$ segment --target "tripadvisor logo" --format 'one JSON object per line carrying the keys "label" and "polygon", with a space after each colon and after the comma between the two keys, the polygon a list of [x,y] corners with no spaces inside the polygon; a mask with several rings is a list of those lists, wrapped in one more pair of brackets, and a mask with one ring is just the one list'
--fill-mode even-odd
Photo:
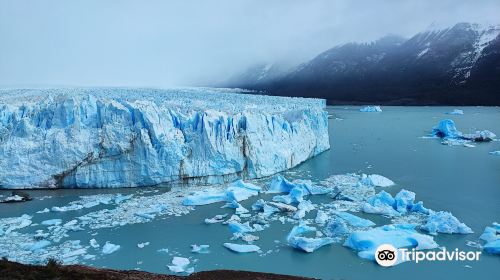
{"label": "tripadvisor logo", "polygon": [[438,251],[420,251],[413,249],[410,250],[405,248],[398,249],[390,244],[381,244],[376,250],[375,255],[375,259],[378,264],[385,267],[393,266],[398,263],[410,261],[417,263],[425,260],[430,261],[477,261],[480,259],[481,251],[460,251],[457,249],[449,251],[444,248]]}

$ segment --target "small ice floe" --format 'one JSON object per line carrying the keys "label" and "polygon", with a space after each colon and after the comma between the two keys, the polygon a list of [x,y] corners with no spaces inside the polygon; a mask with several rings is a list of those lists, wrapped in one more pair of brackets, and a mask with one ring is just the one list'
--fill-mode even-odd
{"label": "small ice floe", "polygon": [[295,219],[300,219],[304,218],[305,214],[310,211],[314,210],[315,208],[314,204],[310,201],[309,200],[305,200],[301,202],[300,202],[297,207],[298,209],[295,213],[293,217]]}
{"label": "small ice floe", "polygon": [[483,246],[483,250],[487,252],[487,253],[496,254],[500,254],[500,224],[495,222],[491,225],[493,226],[486,227],[484,231],[480,237],[480,239],[485,241],[487,243]]}
{"label": "small ice floe", "polygon": [[450,146],[463,145],[469,144],[469,142],[488,142],[494,140],[496,136],[494,133],[488,130],[477,131],[469,134],[465,134],[458,130],[455,125],[454,120],[446,119],[439,122],[438,126],[434,127],[432,132],[432,136],[436,136],[443,139],[442,143]]}
{"label": "small ice floe", "polygon": [[393,198],[388,192],[382,191],[368,199],[366,203],[363,204],[362,208],[363,212],[367,213],[378,214],[389,216],[398,216],[405,213],[410,212],[418,212],[426,214],[430,211],[424,207],[422,201],[415,203],[414,201],[415,197],[415,193],[403,189]]}
{"label": "small ice floe", "polygon": [[50,209],[46,208],[43,208],[45,209],[35,212],[38,214],[46,213],[50,212]]}
{"label": "small ice floe", "polygon": [[366,106],[360,109],[360,112],[382,112],[382,110],[380,106],[375,105],[373,106]]}
{"label": "small ice floe", "polygon": [[364,174],[362,174],[361,182],[362,184],[367,186],[384,187],[389,187],[395,185],[395,183],[391,180],[381,175],[375,174],[368,175]]}
{"label": "small ice floe", "polygon": [[325,224],[328,221],[329,217],[324,211],[320,210],[318,210],[317,213],[315,220],[315,223],[321,225]]}
{"label": "small ice floe", "polygon": [[370,227],[376,225],[372,221],[358,217],[358,216],[345,212],[336,211],[335,214],[344,220],[350,225],[356,227]]}
{"label": "small ice floe", "polygon": [[435,235],[438,233],[446,233],[450,234],[454,233],[467,234],[474,233],[468,226],[461,222],[449,212],[439,211],[440,212],[430,211],[428,216],[427,221],[422,227],[422,229],[428,232],[433,235]]}
{"label": "small ice floe", "polygon": [[260,251],[260,247],[255,245],[230,243],[225,243],[222,245],[232,251],[240,253],[247,253]]}
{"label": "small ice floe", "polygon": [[225,217],[227,217],[227,214],[222,214],[224,215],[216,215],[212,218],[207,218],[203,221],[207,224],[221,223],[223,222]]}
{"label": "small ice floe", "polygon": [[190,263],[189,259],[182,257],[173,257],[172,262],[171,260],[172,265],[168,265],[169,270],[175,273],[180,273],[185,272],[189,274],[193,272],[195,270],[192,268],[187,268],[187,267]]}
{"label": "small ice floe", "polygon": [[137,247],[142,249],[143,248],[146,246],[150,245],[150,242],[142,242],[144,243],[139,243],[138,242]]}
{"label": "small ice floe", "polygon": [[32,199],[32,198],[28,193],[21,191],[12,191],[11,196],[9,196],[3,199],[0,199],[0,203],[9,203],[22,202],[31,201]]}
{"label": "small ice floe", "polygon": [[91,239],[89,242],[90,246],[94,248],[99,248],[100,246],[96,240],[97,239]]}
{"label": "small ice floe", "polygon": [[389,244],[397,248],[414,248],[417,250],[424,250],[437,248],[438,244],[434,240],[432,236],[418,233],[414,228],[414,225],[397,224],[395,225],[387,225],[365,231],[358,231],[351,233],[345,241],[343,245],[358,251],[358,255],[359,257],[371,260],[375,260],[375,252],[378,246],[385,244]]}
{"label": "small ice floe", "polygon": [[220,202],[238,202],[247,199],[252,196],[258,195],[261,189],[259,186],[254,185],[250,183],[246,183],[241,180],[237,180],[232,183],[224,190],[212,189],[201,191],[196,192],[193,194],[186,197],[183,201],[183,205],[188,206],[194,206],[205,205]]}
{"label": "small ice floe", "polygon": [[287,237],[287,241],[290,246],[304,251],[310,253],[314,251],[323,246],[333,243],[335,240],[329,237],[317,238],[312,238],[301,236],[307,233],[312,233],[316,234],[316,228],[311,226],[306,225],[304,222],[300,222],[299,225],[294,226],[290,232]]}
{"label": "small ice floe", "polygon": [[46,220],[41,222],[42,225],[52,226],[55,225],[59,225],[63,222],[62,221],[61,219],[49,219],[51,220]]}
{"label": "small ice floe", "polygon": [[209,249],[210,246],[208,245],[199,245],[193,244],[195,245],[191,245],[192,248],[191,252],[196,253],[198,253],[205,254],[210,252]]}
{"label": "small ice floe", "polygon": [[25,244],[21,245],[22,248],[26,250],[32,251],[36,251],[44,248],[50,245],[51,243],[50,241],[46,240],[41,240],[34,243],[29,244]]}
{"label": "small ice floe", "polygon": [[499,156],[500,156],[500,149],[499,151],[495,151],[489,152],[490,155]]}
{"label": "small ice floe", "polygon": [[460,109],[456,109],[452,110],[453,111],[447,113],[447,114],[454,115],[463,115],[464,113],[464,111]]}
{"label": "small ice floe", "polygon": [[121,196],[121,194],[117,195],[109,194],[102,194],[98,195],[80,196],[80,200],[70,202],[68,205],[62,206],[55,206],[51,208],[51,211],[56,212],[61,212],[74,211],[78,210],[91,208],[97,206],[101,204],[107,205],[113,203],[116,196],[117,197]]}
{"label": "small ice floe", "polygon": [[120,245],[113,244],[108,241],[107,241],[105,245],[103,246],[102,250],[102,254],[109,254],[113,253],[118,250],[120,249]]}

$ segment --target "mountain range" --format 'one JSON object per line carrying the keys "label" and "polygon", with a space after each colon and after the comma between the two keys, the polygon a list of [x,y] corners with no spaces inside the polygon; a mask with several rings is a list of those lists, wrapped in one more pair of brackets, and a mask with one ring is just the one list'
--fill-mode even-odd
{"label": "mountain range", "polygon": [[337,46],[325,51],[309,61],[292,68],[284,68],[277,63],[256,65],[217,86],[238,87],[259,90],[271,95],[296,96],[326,98],[329,104],[365,104],[372,103],[392,105],[500,105],[500,26],[484,26],[468,23],[459,23],[451,27],[438,30],[430,30],[419,33],[408,39],[393,35],[387,36],[370,43],[349,43]]}

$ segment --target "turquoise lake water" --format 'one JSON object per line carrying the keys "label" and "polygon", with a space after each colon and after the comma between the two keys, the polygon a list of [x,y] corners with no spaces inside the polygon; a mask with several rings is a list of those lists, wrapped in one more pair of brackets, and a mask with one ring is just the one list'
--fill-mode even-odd
{"label": "turquoise lake water", "polygon": [[[467,240],[479,242],[479,235],[493,222],[500,222],[500,157],[489,155],[491,151],[500,150],[500,142],[480,143],[473,148],[441,145],[439,139],[423,139],[441,119],[449,118],[454,120],[458,129],[464,132],[487,129],[500,135],[500,107],[461,107],[465,115],[446,115],[456,107],[383,107],[382,113],[361,113],[356,106],[327,107],[331,115],[329,128],[331,149],[285,173],[288,177],[321,180],[335,174],[354,173],[381,174],[396,182],[396,186],[383,189],[394,195],[402,188],[415,192],[418,200],[423,200],[425,206],[432,209],[449,211],[474,230],[474,234],[462,235],[438,234],[434,241],[447,248],[474,251],[478,249],[466,245]],[[231,234],[225,225],[218,224],[206,225],[203,220],[218,214],[233,213],[233,209],[221,208],[221,203],[198,207],[187,215],[156,219],[150,222],[99,230],[71,232],[68,238],[86,243],[93,237],[102,245],[107,240],[122,247],[111,255],[100,255],[94,260],[81,261],[88,265],[121,269],[139,269],[152,272],[169,273],[168,266],[173,256],[189,257],[196,271],[218,269],[230,269],[260,271],[332,279],[418,279],[433,277],[442,277],[460,279],[492,279],[500,266],[500,256],[482,254],[480,261],[456,261],[440,262],[404,263],[394,267],[384,268],[371,261],[360,259],[355,252],[337,243],[320,249],[312,253],[306,253],[293,249],[286,244],[285,238],[293,225],[288,223],[272,222],[270,227],[264,231],[255,233],[261,238],[254,243],[264,251],[273,250],[267,254],[237,254],[229,251],[221,245],[230,240]],[[32,214],[47,207],[65,205],[83,195],[106,193],[138,194],[136,189],[112,189],[108,190],[49,190],[29,191],[35,200],[27,203],[9,204],[0,204],[0,218]],[[56,218],[65,221],[109,206],[101,205],[89,209],[57,213],[52,212],[34,215],[33,222]],[[190,244],[210,244],[210,254],[194,254],[190,252]],[[386,218],[376,215],[358,214],[380,225],[389,222]],[[242,202],[247,209],[258,197],[269,201],[272,196],[263,194]],[[318,196],[311,199],[315,203],[331,200],[328,196]],[[39,226],[23,228],[21,232],[34,232]],[[149,246],[138,248],[137,243],[150,242]],[[168,248],[169,253],[157,252],[162,248]],[[9,191],[0,189],[0,194],[7,195]],[[157,189],[158,193],[166,192],[166,189]],[[314,218],[315,210],[308,215]],[[42,200],[36,198],[51,196]]]}

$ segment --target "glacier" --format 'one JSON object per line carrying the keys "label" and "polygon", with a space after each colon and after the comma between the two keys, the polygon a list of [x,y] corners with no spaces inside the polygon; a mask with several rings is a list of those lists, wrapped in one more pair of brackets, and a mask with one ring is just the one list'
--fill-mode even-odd
{"label": "glacier", "polygon": [[0,89],[0,171],[0,188],[92,188],[156,186],[169,183],[221,183],[240,178],[258,178],[268,176],[290,168],[330,148],[328,133],[328,115],[325,110],[326,102],[321,99],[293,98],[255,95],[250,91],[235,89],[189,88],[159,89],[123,88],[46,88],[42,89]]}

